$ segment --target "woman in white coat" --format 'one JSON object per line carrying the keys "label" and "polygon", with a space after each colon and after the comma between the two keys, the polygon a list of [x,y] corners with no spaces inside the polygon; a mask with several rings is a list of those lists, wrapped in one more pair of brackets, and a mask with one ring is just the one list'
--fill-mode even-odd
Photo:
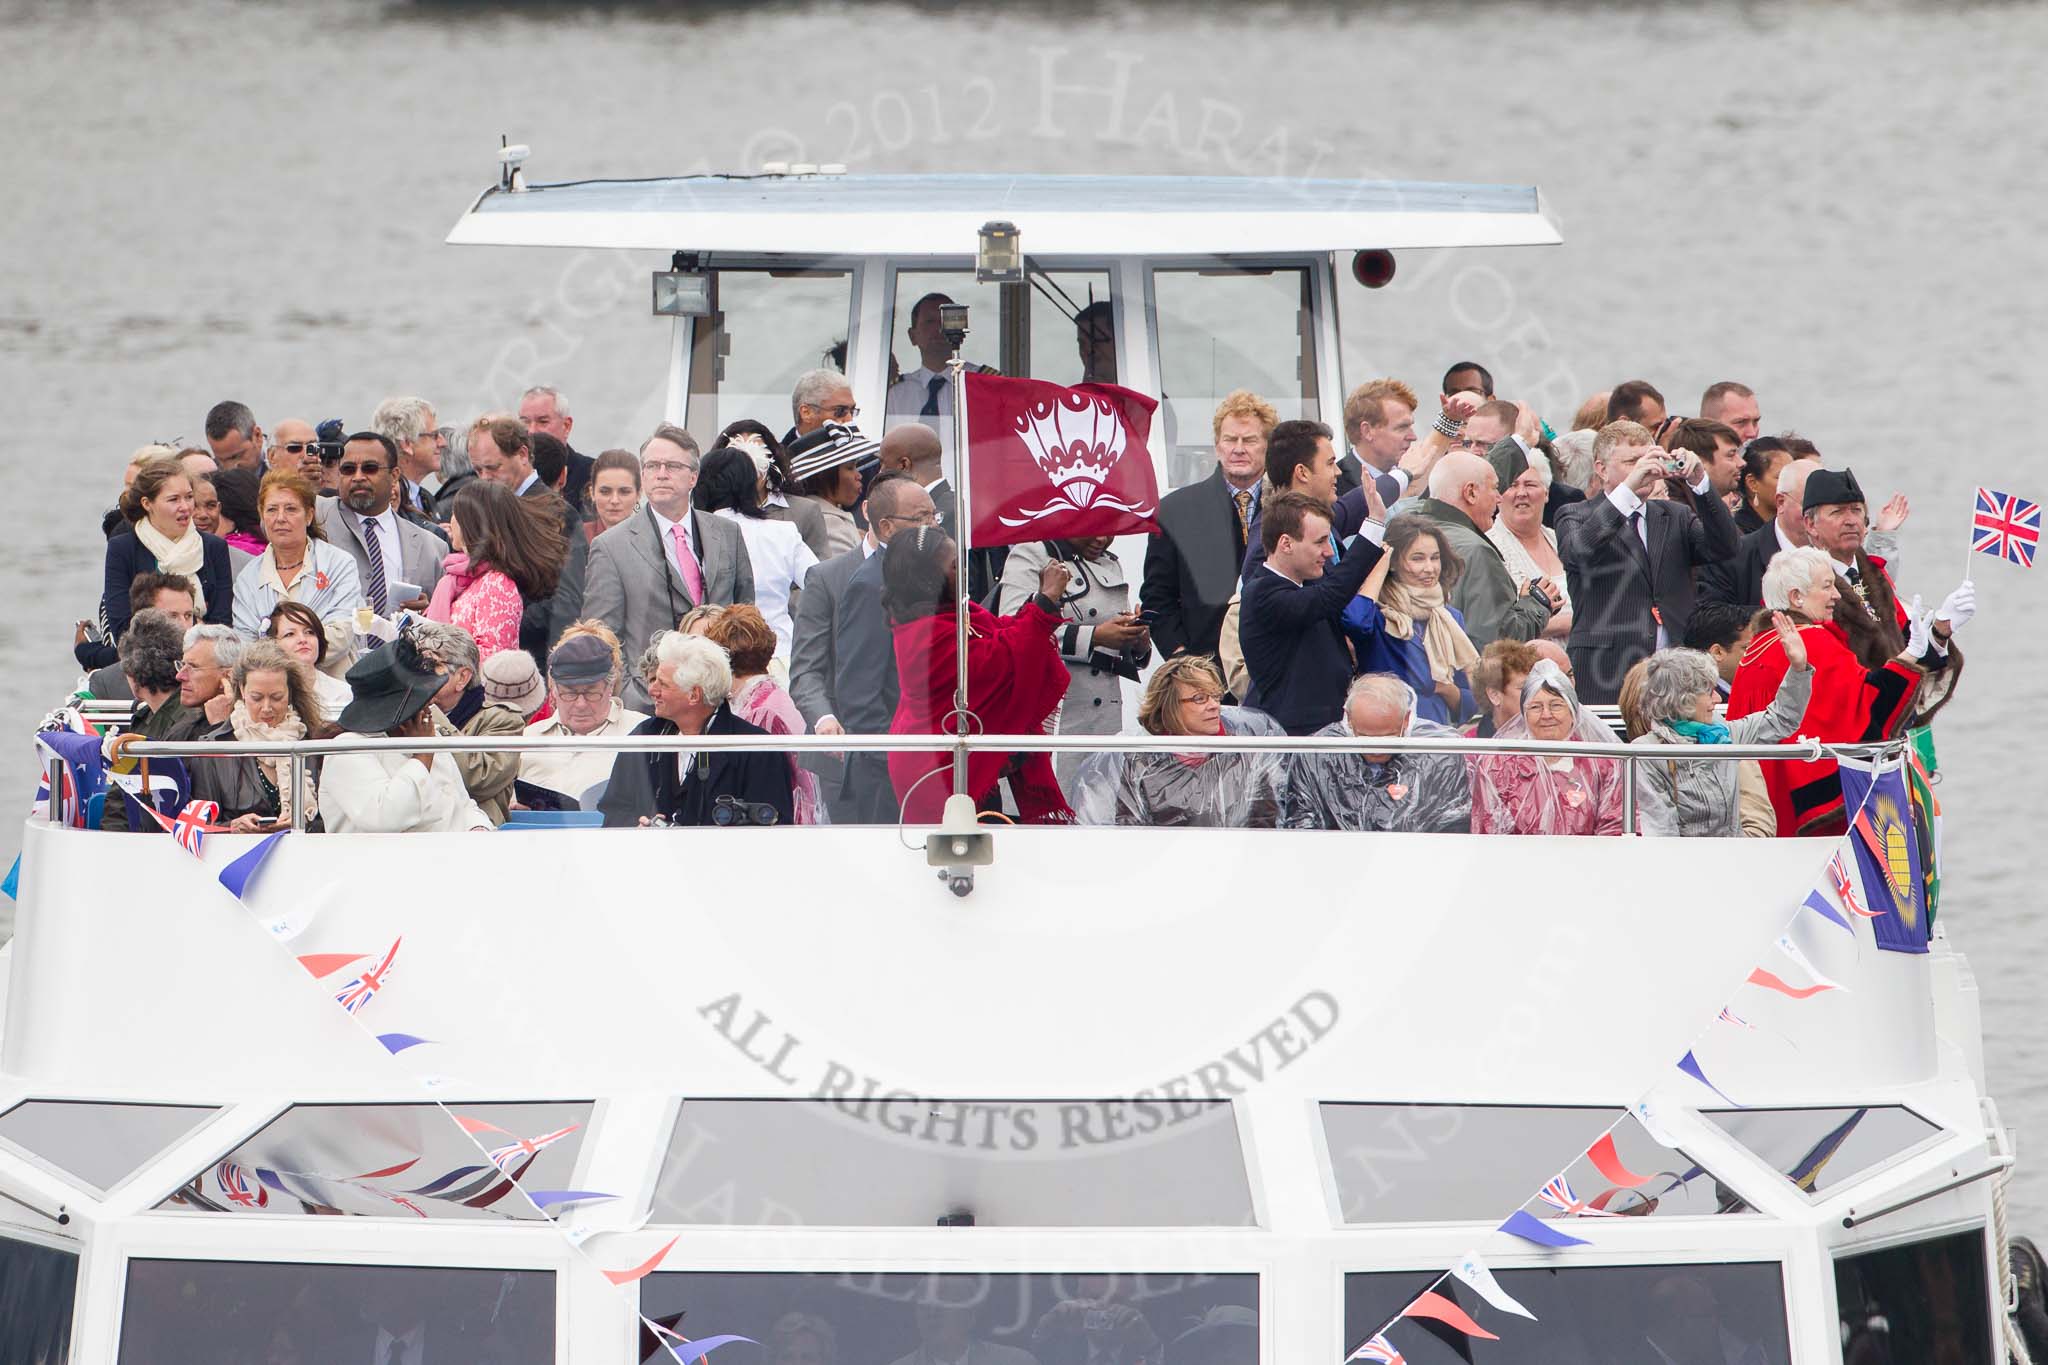
{"label": "woman in white coat", "polygon": [[[493,829],[490,818],[469,796],[453,754],[374,752],[334,755],[325,760],[319,786],[319,803],[328,833],[391,833]],[[350,668],[346,679],[354,696],[340,717],[341,728],[351,733],[429,739],[434,733],[430,703],[445,679],[422,659],[409,632],[400,634],[390,646],[373,651]]]}
{"label": "woman in white coat", "polygon": [[[1150,655],[1149,631],[1131,609],[1131,594],[1124,568],[1111,549],[1112,538],[1105,536],[1064,541],[1027,543],[1011,547],[999,587],[998,615],[1009,615],[1037,594],[1041,570],[1055,557],[1067,563],[1072,578],[1060,604],[1064,623],[1053,636],[1070,675],[1070,684],[1055,718],[1054,734],[1115,735],[1123,731],[1123,679],[1135,681]],[[1058,754],[1054,768],[1064,787],[1087,754]]]}

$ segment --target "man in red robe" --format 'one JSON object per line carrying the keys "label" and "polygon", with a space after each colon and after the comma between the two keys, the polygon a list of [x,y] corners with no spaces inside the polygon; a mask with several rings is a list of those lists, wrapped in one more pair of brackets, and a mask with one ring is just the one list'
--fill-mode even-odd
{"label": "man in red robe", "polygon": [[[1892,738],[1912,716],[1922,679],[1947,646],[1933,643],[1936,622],[1931,615],[1910,623],[1905,649],[1870,668],[1856,656],[1834,616],[1841,591],[1837,573],[1824,552],[1810,547],[1779,552],[1765,572],[1764,596],[1767,607],[1785,611],[1797,624],[1814,672],[1812,695],[1796,735],[1833,743],[1872,742]],[[1838,768],[1832,758],[1809,763],[1769,760],[1761,765],[1781,836],[1842,833],[1846,827]],[[1782,645],[1774,631],[1759,630],[1739,662],[1727,706],[1731,721],[1768,708],[1789,667]]]}

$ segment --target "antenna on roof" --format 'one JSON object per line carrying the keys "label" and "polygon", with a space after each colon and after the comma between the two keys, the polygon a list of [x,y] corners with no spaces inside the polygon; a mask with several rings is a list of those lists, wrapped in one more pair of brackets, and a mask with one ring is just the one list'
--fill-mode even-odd
{"label": "antenna on roof", "polygon": [[527,144],[509,144],[501,133],[501,149],[499,155],[501,166],[500,189],[507,192],[525,192],[527,188],[523,174],[523,162],[531,153]]}

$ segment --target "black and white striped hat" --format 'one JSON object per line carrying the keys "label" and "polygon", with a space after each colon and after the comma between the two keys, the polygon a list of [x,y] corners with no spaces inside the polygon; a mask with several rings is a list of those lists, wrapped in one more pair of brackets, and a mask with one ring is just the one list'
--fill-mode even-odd
{"label": "black and white striped hat", "polygon": [[878,458],[879,444],[863,435],[858,428],[844,424],[830,422],[790,443],[786,448],[792,478],[799,482],[844,465],[859,464]]}

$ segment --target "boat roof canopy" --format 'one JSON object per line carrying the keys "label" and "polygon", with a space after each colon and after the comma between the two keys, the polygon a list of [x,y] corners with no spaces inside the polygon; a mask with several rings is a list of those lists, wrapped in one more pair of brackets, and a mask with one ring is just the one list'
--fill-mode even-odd
{"label": "boat roof canopy", "polygon": [[1562,240],[1535,187],[1413,182],[1231,177],[772,174],[585,181],[486,191],[451,229],[449,243],[845,256],[972,256],[980,227],[994,220],[1015,223],[1031,256],[1195,256],[1440,247],[1556,244]]}

